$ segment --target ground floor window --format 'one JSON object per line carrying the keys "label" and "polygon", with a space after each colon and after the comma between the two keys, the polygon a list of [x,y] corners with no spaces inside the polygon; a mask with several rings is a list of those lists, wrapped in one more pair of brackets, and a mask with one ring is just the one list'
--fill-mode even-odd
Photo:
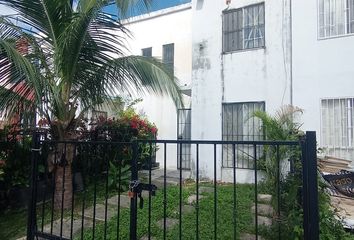
{"label": "ground floor window", "polygon": [[354,144],[354,134],[353,130],[354,120],[354,112],[353,108],[354,104],[354,98],[339,98],[335,99],[321,99],[321,141],[323,146],[329,148],[335,148],[342,149],[353,148]]}
{"label": "ground floor window", "polygon": [[[177,134],[178,140],[191,140],[191,109],[178,109],[177,124]],[[191,144],[178,144],[177,149],[177,165],[178,169],[182,168],[183,169],[188,169],[188,171],[191,167]]]}
{"label": "ground floor window", "polygon": [[[254,111],[265,111],[265,102],[241,102],[237,103],[224,103],[222,107],[222,140],[231,141],[250,141],[263,140],[264,136],[261,127],[261,121],[253,116]],[[254,156],[254,151],[253,146],[241,145],[235,147],[235,152],[236,168],[253,168]],[[234,152],[232,145],[224,145],[222,153],[223,159],[223,167],[233,167]]]}

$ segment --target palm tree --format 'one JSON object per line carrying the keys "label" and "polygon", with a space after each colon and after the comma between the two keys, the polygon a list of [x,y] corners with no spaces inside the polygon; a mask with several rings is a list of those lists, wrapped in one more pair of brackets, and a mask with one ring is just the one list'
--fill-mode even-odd
{"label": "palm tree", "polygon": [[[124,16],[135,7],[148,7],[154,0],[77,0],[74,8],[72,0],[0,0],[0,4],[6,5],[16,11],[18,15],[4,16],[0,17],[0,110],[7,109],[11,114],[19,104],[24,111],[36,112],[47,120],[50,126],[54,140],[64,141],[76,138],[75,130],[84,113],[94,106],[101,103],[106,96],[120,95],[122,92],[142,94],[147,93],[166,94],[173,98],[176,103],[180,103],[181,99],[179,88],[171,72],[159,60],[138,56],[126,56],[126,39],[130,36],[129,32],[119,21],[104,13],[104,8],[110,5],[116,5],[118,9],[118,16]],[[56,177],[55,201],[57,207],[69,208],[71,204],[72,180],[71,171],[64,171],[70,168],[73,157],[73,146],[67,145],[65,151],[60,143],[57,149],[62,155],[55,165]],[[27,42],[29,50],[27,54],[23,54],[16,46],[19,41]],[[62,204],[62,184],[65,180],[64,200]]]}

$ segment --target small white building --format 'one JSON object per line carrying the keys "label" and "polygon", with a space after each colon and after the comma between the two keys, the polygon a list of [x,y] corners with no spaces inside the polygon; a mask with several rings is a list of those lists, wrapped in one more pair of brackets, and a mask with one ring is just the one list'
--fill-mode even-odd
{"label": "small white building", "polygon": [[[303,130],[313,130],[317,132],[318,146],[323,147],[328,155],[354,160],[354,78],[353,58],[354,54],[354,1],[340,0],[192,0],[190,4],[185,4],[129,19],[125,24],[132,32],[135,38],[131,43],[132,53],[159,57],[168,64],[173,63],[176,75],[187,88],[185,94],[192,96],[190,100],[186,96],[186,107],[192,109],[180,111],[186,115],[178,120],[175,108],[170,100],[147,96],[141,107],[158,127],[160,139],[176,139],[181,135],[184,139],[203,140],[263,140],[260,120],[250,117],[255,110],[263,110],[272,114],[283,105],[291,104],[304,109],[303,122]],[[231,146],[217,147],[215,153],[216,159],[214,163],[214,146],[199,146],[199,172],[201,177],[213,178],[215,166],[218,180],[227,181],[232,180],[233,168],[233,156]],[[237,180],[241,182],[254,182],[254,151],[252,147],[239,147],[236,154]],[[196,148],[185,144],[183,148],[182,168],[194,170],[196,166]],[[177,146],[171,146],[168,153],[167,168],[175,168],[177,161]],[[158,161],[162,162],[163,151],[159,151]],[[173,48],[173,59],[167,52],[171,53]]]}
{"label": "small white building", "polygon": [[[184,139],[190,139],[190,109],[192,56],[192,32],[191,18],[192,14],[191,3],[187,3],[141,15],[130,18],[122,22],[132,34],[132,38],[129,42],[130,54],[156,57],[173,69],[175,75],[179,81],[180,86],[183,90],[184,106],[180,106],[176,107],[173,101],[168,97],[160,97],[152,95],[144,96],[142,102],[137,105],[138,110],[143,111],[151,122],[155,123],[158,129],[158,138],[177,140],[178,137]],[[170,145],[167,150],[167,167],[173,169],[177,169],[177,145]],[[161,166],[163,166],[163,150],[157,152],[157,158]],[[186,169],[190,166],[182,166]],[[184,149],[183,152],[190,150]]]}

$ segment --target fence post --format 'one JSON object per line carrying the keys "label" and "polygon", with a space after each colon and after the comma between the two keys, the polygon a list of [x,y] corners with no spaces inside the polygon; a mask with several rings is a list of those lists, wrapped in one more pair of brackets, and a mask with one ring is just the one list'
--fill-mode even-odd
{"label": "fence post", "polygon": [[39,147],[39,137],[35,130],[33,131],[32,138],[31,160],[31,165],[30,186],[30,191],[31,193],[28,205],[28,212],[27,233],[27,240],[34,240],[34,236],[36,229],[36,204],[37,186],[36,181],[38,174],[38,167],[37,169],[38,163],[38,155],[40,150]]}
{"label": "fence post", "polygon": [[317,159],[316,146],[316,132],[312,131],[307,131],[306,134],[305,139],[302,143],[302,163],[303,195],[303,205],[304,217],[303,221],[304,235],[305,240],[319,240],[319,221],[318,198]]}
{"label": "fence post", "polygon": [[[135,196],[131,198],[130,209],[130,240],[136,240],[137,238],[137,197]],[[132,143],[132,153],[131,172],[131,182],[134,182],[138,180],[138,143],[135,139]]]}

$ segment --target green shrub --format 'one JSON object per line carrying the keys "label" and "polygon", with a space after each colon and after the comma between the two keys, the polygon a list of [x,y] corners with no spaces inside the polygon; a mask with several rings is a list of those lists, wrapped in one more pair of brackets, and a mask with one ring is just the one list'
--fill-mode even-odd
{"label": "green shrub", "polygon": [[[266,179],[264,183],[263,189],[268,189],[268,192],[274,196],[273,206],[276,210],[278,198],[277,193],[278,186],[280,188],[281,212],[280,216],[275,216],[279,222],[279,225],[274,227],[267,235],[271,239],[279,237],[274,232],[280,229],[281,239],[303,239],[303,209],[301,205],[302,171],[301,156],[301,152],[299,148],[283,147],[279,147],[279,156],[281,161],[294,160],[293,172],[289,174],[281,174],[278,182],[277,155],[277,150],[273,147],[265,147],[261,165],[266,175]],[[254,116],[260,118],[263,124],[263,130],[267,140],[299,140],[303,135],[300,129],[302,124],[298,123],[298,118],[302,113],[301,109],[291,106],[284,106],[273,116],[263,112],[255,112]],[[341,239],[350,239],[350,235],[346,233],[340,221],[330,206],[330,199],[328,193],[325,191],[324,186],[319,185],[318,192],[319,200],[320,240]]]}

